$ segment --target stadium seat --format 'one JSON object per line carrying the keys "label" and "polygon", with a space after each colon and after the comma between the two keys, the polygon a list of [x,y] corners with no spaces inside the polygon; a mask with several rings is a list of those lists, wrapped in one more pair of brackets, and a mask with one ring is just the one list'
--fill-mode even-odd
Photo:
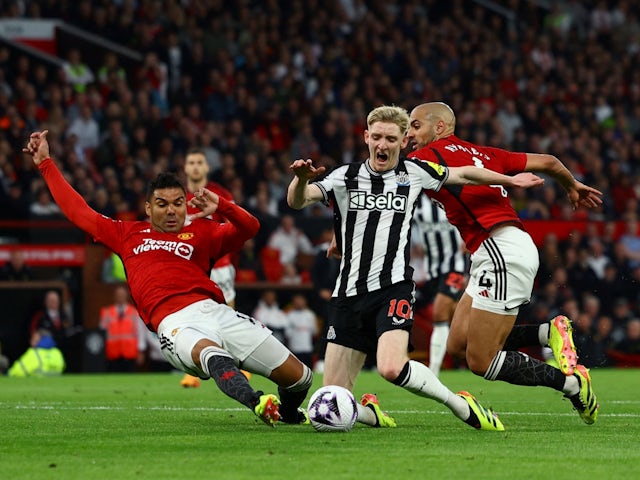
{"label": "stadium seat", "polygon": [[236,275],[235,279],[237,283],[241,283],[256,282],[257,280],[257,275],[255,271],[248,269],[239,269],[236,271]]}
{"label": "stadium seat", "polygon": [[284,270],[280,260],[280,254],[279,250],[269,247],[265,247],[261,250],[260,254],[263,270],[266,280],[272,282],[277,282],[281,280]]}

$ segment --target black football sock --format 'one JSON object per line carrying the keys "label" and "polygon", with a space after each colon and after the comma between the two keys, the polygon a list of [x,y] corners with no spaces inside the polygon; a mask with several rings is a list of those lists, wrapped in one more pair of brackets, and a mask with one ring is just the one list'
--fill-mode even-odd
{"label": "black football sock", "polygon": [[512,329],[503,346],[503,350],[508,351],[514,351],[526,346],[540,346],[539,333],[539,325],[515,325]]}
{"label": "black football sock", "polygon": [[558,369],[544,363],[521,352],[511,351],[500,351],[494,358],[484,376],[488,380],[501,380],[515,385],[534,386],[545,386],[562,392],[567,377]]}
{"label": "black football sock", "polygon": [[305,418],[304,414],[298,411],[299,408],[306,397],[313,380],[312,371],[305,365],[302,377],[295,383],[288,387],[278,387],[278,391],[281,402],[279,410],[281,416],[281,420],[285,423],[302,423]]}
{"label": "black football sock", "polygon": [[246,406],[252,410],[259,401],[261,393],[254,390],[249,383],[245,376],[238,367],[236,367],[233,360],[224,350],[213,347],[207,347],[202,352],[201,356],[202,366],[206,365],[209,375],[216,383],[222,392]]}

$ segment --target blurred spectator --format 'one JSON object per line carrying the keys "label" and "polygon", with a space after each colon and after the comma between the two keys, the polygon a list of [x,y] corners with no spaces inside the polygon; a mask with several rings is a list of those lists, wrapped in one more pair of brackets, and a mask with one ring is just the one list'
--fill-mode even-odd
{"label": "blurred spectator", "polygon": [[47,217],[59,215],[61,216],[61,212],[57,204],[54,203],[50,193],[46,187],[40,187],[36,193],[36,201],[30,205],[30,212],[33,217]]}
{"label": "blurred spectator", "polygon": [[278,303],[276,292],[272,289],[268,289],[263,292],[259,301],[253,312],[253,317],[268,327],[272,331],[274,336],[282,343],[286,345],[285,331],[287,327],[288,322],[286,314],[281,308]]}
{"label": "blurred spectator", "polygon": [[84,151],[93,151],[98,147],[100,134],[98,122],[93,117],[93,113],[90,106],[85,104],[80,107],[80,115],[71,122],[66,132],[68,136],[73,135],[77,137],[78,146]]}
{"label": "blurred spectator", "polygon": [[626,333],[623,339],[613,345],[613,347],[609,354],[613,359],[616,366],[631,367],[640,367],[640,318],[632,318],[627,322],[626,329]]}
{"label": "blurred spectator", "polygon": [[126,282],[126,274],[122,260],[117,254],[110,252],[108,256],[103,260],[101,271],[101,278],[104,283],[122,283]]}
{"label": "blurred spectator", "polygon": [[7,219],[23,220],[29,218],[30,212],[30,202],[28,196],[24,192],[22,185],[16,181],[9,182],[8,191],[6,197],[0,201],[0,218]]}
{"label": "blurred spectator", "polygon": [[590,316],[594,321],[600,316],[601,312],[601,305],[600,298],[597,296],[589,293],[583,294],[582,303],[582,311]]}
{"label": "blurred spectator", "polygon": [[601,310],[603,313],[608,315],[612,313],[614,304],[616,298],[621,296],[628,298],[627,296],[629,291],[629,282],[620,276],[617,266],[612,263],[610,263],[605,267],[604,276],[598,283],[594,291],[600,300],[601,304]]}
{"label": "blurred spectator", "polygon": [[10,377],[28,377],[33,376],[37,377],[58,375],[62,374],[66,366],[64,356],[56,344],[49,331],[42,329],[38,329],[32,333],[30,341],[30,346],[24,354],[18,358],[10,368],[7,373]]}
{"label": "blurred spectator", "polygon": [[290,157],[293,159],[317,159],[320,149],[317,141],[313,135],[312,125],[308,119],[303,119],[302,124],[298,132],[293,139],[290,150]]}
{"label": "blurred spectator", "polygon": [[44,302],[44,308],[36,312],[32,318],[31,322],[30,331],[31,336],[37,330],[47,330],[52,336],[54,341],[64,352],[69,338],[73,332],[73,324],[71,319],[63,307],[60,295],[56,290],[50,290],[45,293]]}
{"label": "blurred spectator", "polygon": [[308,366],[313,369],[314,339],[318,332],[318,322],[315,313],[308,307],[306,298],[301,294],[297,294],[292,297],[290,309],[286,313],[288,323],[285,332],[286,340],[290,350],[295,354],[298,359]]}
{"label": "blurred spectator", "polygon": [[299,285],[303,282],[303,278],[298,272],[296,268],[293,264],[288,263],[283,265],[283,270],[282,275],[280,279],[280,283],[287,285]]}
{"label": "blurred spectator", "polygon": [[632,318],[627,322],[626,329],[626,337],[615,345],[615,349],[620,352],[627,354],[640,354],[640,318]]}
{"label": "blurred spectator", "polygon": [[594,342],[593,333],[595,320],[592,316],[585,312],[581,312],[576,316],[572,317],[572,321],[574,329],[573,336],[575,345],[581,364],[582,364],[589,368],[596,366],[597,357],[596,346]]}
{"label": "blurred spectator", "polygon": [[101,308],[99,324],[101,329],[105,331],[106,337],[106,350],[107,367],[110,372],[132,372],[144,364],[144,352],[147,346],[146,332],[142,329],[142,323],[136,308],[130,301],[128,288],[124,285],[118,285],[114,291],[114,303]]}
{"label": "blurred spectator", "polygon": [[598,238],[593,238],[589,241],[588,254],[586,262],[593,271],[599,281],[604,278],[606,267],[611,261],[605,253],[605,249],[602,241]]}
{"label": "blurred spectator", "polygon": [[10,259],[0,270],[0,281],[28,281],[33,280],[34,276],[33,271],[30,266],[26,264],[24,252],[19,249],[12,249],[10,255]]}
{"label": "blurred spectator", "polygon": [[254,194],[249,198],[247,203],[249,208],[256,211],[260,210],[271,216],[276,217],[278,216],[278,203],[276,199],[271,196],[268,183],[265,181],[258,181],[256,184],[256,188]]}
{"label": "blurred spectator", "polygon": [[116,209],[111,202],[109,196],[109,192],[103,187],[98,187],[94,192],[92,201],[88,202],[93,209],[105,216],[114,217],[116,213]]}
{"label": "blurred spectator", "polygon": [[598,279],[595,273],[588,263],[588,252],[586,248],[580,248],[576,250],[575,248],[568,248],[565,253],[565,265],[568,275],[568,285],[577,292],[593,291],[596,287]]}
{"label": "blurred spectator", "polygon": [[143,64],[137,76],[138,83],[143,89],[148,86],[152,104],[158,106],[162,112],[169,112],[168,93],[168,72],[167,65],[159,59],[158,55],[154,52],[146,52]]}
{"label": "blurred spectator", "polygon": [[632,269],[640,265],[640,223],[635,215],[628,215],[625,224],[625,232],[620,238],[620,242],[623,246],[626,255],[629,260],[629,265]]}
{"label": "blurred spectator", "polygon": [[615,300],[613,310],[611,316],[613,324],[613,331],[612,335],[616,343],[621,341],[624,336],[624,330],[628,321],[632,319],[634,315],[631,306],[631,302],[626,298],[620,297]]}
{"label": "blurred spectator", "polygon": [[93,73],[87,64],[83,63],[80,51],[75,48],[71,48],[68,52],[67,57],[67,61],[63,63],[62,70],[64,80],[73,87],[76,92],[85,92],[88,84],[94,82],[95,78]]}
{"label": "blurred spectator", "polygon": [[251,281],[264,280],[264,276],[262,269],[261,259],[256,250],[255,239],[249,239],[243,246],[237,257],[237,272],[236,281]]}
{"label": "blurred spectator", "polygon": [[126,80],[126,73],[123,67],[120,66],[118,62],[118,58],[115,52],[107,51],[104,55],[102,64],[99,68],[97,74],[98,80],[100,84],[109,84],[111,75],[115,75],[116,78],[120,80]]}
{"label": "blurred spectator", "polygon": [[512,99],[506,99],[497,110],[496,118],[499,121],[502,128],[504,141],[507,144],[511,144],[513,140],[515,132],[517,129],[522,127],[522,119],[517,110],[515,101]]}
{"label": "blurred spectator", "polygon": [[304,232],[296,227],[294,217],[290,215],[283,215],[280,221],[280,225],[271,235],[267,244],[268,246],[277,250],[280,252],[280,261],[283,265],[288,264],[295,266],[297,257],[300,253],[309,254],[313,254],[313,246],[311,242]]}
{"label": "blurred spectator", "polygon": [[613,323],[610,317],[602,314],[597,320],[594,333],[593,331],[594,357],[594,366],[603,367],[611,366],[612,362],[608,354],[611,349],[614,342],[612,335]]}
{"label": "blurred spectator", "polygon": [[555,269],[564,265],[564,264],[557,235],[553,233],[549,233],[545,237],[539,253],[540,257],[540,265],[538,273],[538,278],[546,280],[550,278],[552,273]]}

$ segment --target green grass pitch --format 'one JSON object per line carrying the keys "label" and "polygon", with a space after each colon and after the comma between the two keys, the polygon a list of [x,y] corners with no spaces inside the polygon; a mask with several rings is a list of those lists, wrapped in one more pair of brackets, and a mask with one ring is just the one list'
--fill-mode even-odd
{"label": "green grass pitch", "polygon": [[[356,383],[356,397],[365,392],[376,392],[383,407],[397,419],[397,429],[375,429],[358,424],[350,433],[317,433],[309,426],[278,425],[272,429],[256,420],[252,413],[221,393],[212,381],[204,382],[199,389],[182,389],[178,374],[68,375],[57,378],[31,379],[0,378],[0,478],[8,480],[29,479],[300,479],[411,479],[467,478],[482,479],[603,479],[640,478],[640,369],[603,369],[591,371],[600,406],[599,420],[592,426],[585,425],[560,393],[548,389],[514,386],[499,382],[488,382],[465,371],[444,371],[440,379],[454,391],[468,389],[486,406],[493,406],[506,426],[506,432],[482,432],[471,429],[434,401],[418,397],[383,381],[376,373],[363,372]],[[270,393],[277,391],[270,382],[254,375],[251,384]],[[315,376],[314,389],[321,385],[321,376]]]}

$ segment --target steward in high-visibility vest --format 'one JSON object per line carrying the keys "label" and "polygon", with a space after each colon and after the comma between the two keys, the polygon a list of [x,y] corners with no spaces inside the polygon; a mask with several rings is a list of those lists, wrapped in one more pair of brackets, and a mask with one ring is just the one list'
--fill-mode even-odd
{"label": "steward in high-visibility vest", "polygon": [[37,330],[32,337],[32,346],[17,360],[14,363],[8,371],[8,376],[13,377],[43,376],[58,375],[62,374],[66,366],[63,354],[56,346],[55,342],[49,333],[42,330]]}
{"label": "steward in high-visibility vest", "polygon": [[136,361],[138,357],[138,328],[140,323],[138,313],[134,306],[130,304],[123,305],[110,305],[101,309],[100,320],[100,327],[106,331],[106,357],[108,361],[114,361],[122,359]]}

